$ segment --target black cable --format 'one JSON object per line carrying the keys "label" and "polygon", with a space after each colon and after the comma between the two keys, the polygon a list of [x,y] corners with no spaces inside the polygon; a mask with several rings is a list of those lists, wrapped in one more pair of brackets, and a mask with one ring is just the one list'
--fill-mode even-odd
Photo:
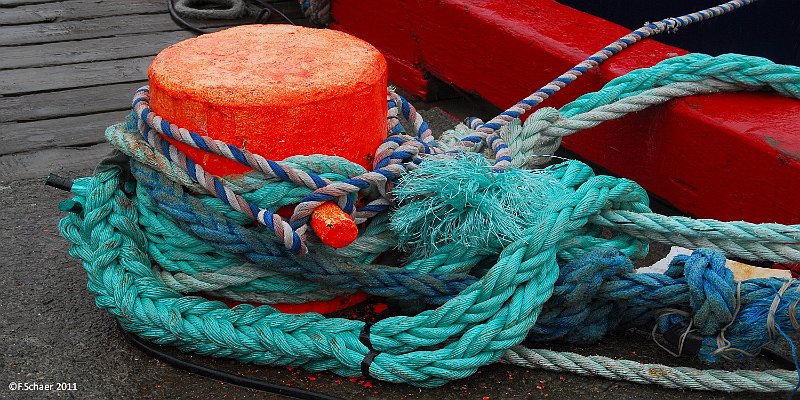
{"label": "black cable", "polygon": [[292,25],[296,25],[294,21],[274,6],[270,3],[265,0],[252,0],[260,5],[263,9],[260,15],[256,19],[255,23],[260,23],[264,14],[268,11],[269,16],[265,16],[267,20],[272,14],[272,13],[276,13],[280,16],[290,24]]}
{"label": "black cable", "polygon": [[68,178],[52,173],[50,173],[45,180],[45,185],[53,187],[67,192],[71,191],[74,182],[72,179]]}
{"label": "black cable", "polygon": [[247,388],[273,393],[304,400],[342,400],[341,398],[335,397],[327,394],[280,385],[257,379],[246,377],[207,367],[188,361],[177,358],[158,349],[156,347],[125,330],[120,326],[123,336],[136,347],[140,349],[148,355],[168,364],[186,371],[208,378],[217,380]]}
{"label": "black cable", "polygon": [[[271,4],[263,0],[252,0],[262,7],[262,9],[253,23],[258,24],[269,19],[275,12],[291,25],[297,25],[290,18]],[[177,12],[174,5],[174,0],[166,0],[169,13],[171,18],[176,24],[185,29],[195,33],[202,34],[212,33],[213,31],[201,28],[191,24],[180,16]]]}

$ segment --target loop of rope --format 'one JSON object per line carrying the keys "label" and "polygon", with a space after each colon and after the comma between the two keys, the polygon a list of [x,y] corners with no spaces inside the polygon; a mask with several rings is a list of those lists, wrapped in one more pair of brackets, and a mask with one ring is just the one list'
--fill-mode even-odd
{"label": "loop of rope", "polygon": [[[421,117],[407,102],[394,93],[390,93],[391,99],[402,104],[401,110],[418,126],[419,137],[397,134],[386,139],[376,152],[375,163],[377,169],[343,181],[331,182],[321,177],[263,157],[232,145],[185,129],[170,123],[154,113],[149,106],[149,90],[145,87],[138,89],[131,105],[138,119],[138,130],[149,144],[163,154],[168,161],[173,161],[188,174],[191,179],[232,207],[268,227],[295,254],[304,255],[308,250],[303,238],[311,215],[318,206],[327,201],[335,201],[359,223],[363,222],[385,210],[389,204],[385,198],[374,199],[361,209],[355,210],[355,194],[376,187],[384,198],[388,187],[407,170],[420,162],[419,154],[437,153],[431,132]],[[202,150],[223,156],[247,166],[263,174],[269,179],[278,179],[311,188],[315,191],[298,203],[292,216],[288,222],[271,210],[261,208],[238,195],[224,185],[220,179],[207,173],[202,167],[186,156],[170,143],[151,133],[152,131],[169,138]]]}
{"label": "loop of rope", "polygon": [[[399,148],[406,143],[415,141],[420,144],[414,144],[418,150],[425,142],[416,138],[398,134],[389,138],[385,143],[390,150]],[[412,154],[413,155],[402,155],[397,157],[399,160],[416,164],[418,163],[414,162],[422,159],[417,158],[417,156]],[[415,124],[419,133],[423,137],[429,138],[429,136],[424,133],[429,131],[426,126],[420,122]],[[418,115],[412,108],[399,106],[399,108],[405,116],[412,115]],[[567,186],[576,188],[582,184],[581,182],[587,182],[587,177],[584,176],[577,181],[567,184]],[[379,157],[378,160],[385,159],[392,160],[392,156],[393,152],[387,152],[386,157]],[[313,178],[304,180],[300,179],[295,180],[295,182],[317,182]],[[146,119],[147,116],[142,111],[141,115],[145,117],[145,118],[140,117],[139,121],[141,126],[141,121]],[[398,101],[395,97],[395,105],[402,104],[402,101]],[[552,171],[557,174],[562,168],[557,168]],[[167,151],[165,158],[169,161],[169,151]],[[155,126],[164,126],[163,121]],[[235,151],[229,149],[230,154],[234,154]],[[393,164],[400,164],[397,162],[393,162]],[[624,211],[614,211],[619,213]],[[171,126],[170,131],[174,130]],[[239,157],[245,159],[248,157]],[[167,131],[167,129],[163,129],[162,130]],[[206,147],[210,147],[207,144]],[[598,217],[592,217],[596,219]]]}
{"label": "loop of rope", "polygon": [[[224,331],[234,329],[236,337],[247,338],[256,326],[277,326],[298,327],[281,333],[272,328],[272,333],[281,335],[280,342],[293,343],[288,349],[274,348],[274,343],[260,351],[234,342],[221,347],[217,342],[207,354],[234,356],[244,360],[305,366],[313,370],[330,368],[347,375],[359,374],[365,359],[369,358],[368,372],[371,376],[392,381],[407,381],[424,386],[439,385],[448,380],[469,375],[478,366],[497,359],[508,345],[519,341],[535,323],[539,307],[529,305],[543,302],[551,290],[558,267],[550,263],[545,276],[527,269],[556,258],[555,250],[543,243],[557,243],[556,238],[580,227],[587,216],[603,205],[617,203],[628,190],[593,190],[607,178],[595,180],[581,173],[585,168],[572,169],[560,167],[554,169],[554,175],[566,180],[565,186],[580,189],[571,199],[577,203],[560,213],[550,231],[542,236],[541,226],[524,235],[522,239],[506,245],[495,268],[484,276],[483,281],[462,290],[461,294],[436,310],[413,317],[395,318],[379,322],[369,330],[369,340],[374,349],[362,348],[359,339],[364,325],[338,322],[335,332],[329,330],[333,321],[309,320],[298,326],[306,318],[276,314],[267,307],[230,309],[218,307],[217,303],[196,300],[191,308],[174,309],[177,299],[186,299],[179,294],[166,291],[158,297],[123,294],[134,286],[106,287],[104,282],[134,282],[148,293],[159,290],[149,262],[138,258],[138,252],[118,251],[119,263],[97,252],[94,245],[110,250],[118,246],[147,247],[143,234],[126,230],[136,226],[137,215],[131,213],[130,200],[119,190],[117,176],[101,174],[86,185],[85,192],[85,215],[68,217],[61,229],[75,245],[73,254],[83,257],[91,277],[89,289],[98,294],[98,304],[109,307],[127,328],[145,337],[191,349]],[[184,320],[170,329],[181,334],[177,337],[166,338],[158,323],[141,319],[143,306],[151,310],[154,304],[159,313],[183,315]],[[215,324],[201,329],[190,322],[194,310],[216,310]],[[345,346],[320,352],[305,339],[312,333],[327,343],[359,343],[356,347]],[[501,288],[509,283],[491,282],[487,277],[507,277],[526,287],[517,289]],[[476,338],[488,336],[496,339],[483,343],[485,347],[473,348]],[[419,345],[428,346],[444,345],[437,350],[413,351]],[[540,293],[535,297],[509,297],[515,293]],[[109,238],[104,241],[85,241],[89,236]],[[478,315],[489,319],[481,324],[472,323]],[[113,299],[132,299],[133,303],[118,303]],[[464,335],[448,345],[448,337]],[[112,276],[108,281],[94,278],[108,274]],[[510,302],[497,310],[487,304],[504,304]],[[453,319],[454,315],[470,316],[465,320]],[[118,219],[124,216],[131,222],[126,223]],[[115,223],[104,222],[111,215]],[[513,337],[503,332],[518,332]],[[515,309],[514,317],[506,313]],[[243,318],[250,322],[236,322]]]}
{"label": "loop of rope", "polygon": [[199,19],[238,19],[250,14],[250,9],[244,0],[214,0],[214,8],[206,8],[209,4],[208,0],[176,0],[174,6],[177,13],[186,18]]}
{"label": "loop of rope", "polygon": [[[91,251],[87,252],[93,245],[109,247],[111,243],[119,243],[124,246],[127,246],[125,237],[129,237],[133,244],[142,241],[142,238],[134,232],[99,236],[100,237],[108,237],[109,241],[93,243],[87,242],[82,242],[81,237],[86,237],[84,232],[87,230],[94,232],[94,236],[101,235],[97,230],[100,225],[91,226],[91,223],[87,225],[76,225],[84,218],[88,221],[94,221],[94,223],[102,223],[102,219],[95,219],[95,216],[105,215],[114,215],[118,218],[126,213],[126,203],[130,203],[124,193],[120,193],[109,199],[111,203],[103,202],[102,194],[116,185],[118,181],[112,175],[104,177],[101,173],[97,178],[94,178],[80,187],[76,188],[80,193],[85,193],[85,203],[89,206],[101,207],[96,209],[87,207],[85,217],[75,215],[69,216],[62,222],[62,231],[68,238],[76,243],[73,249],[73,255],[78,255],[86,258],[87,262],[85,265],[90,273],[90,290],[94,291],[99,294],[98,302],[102,307],[105,303],[109,306],[117,304],[109,309],[119,317],[123,322],[126,328],[138,333],[145,337],[151,338],[157,338],[163,341],[165,332],[150,323],[139,319],[143,314],[136,310],[139,306],[134,303],[127,303],[107,302],[113,299],[133,299],[128,296],[119,296],[122,293],[112,294],[120,290],[129,290],[133,287],[127,287],[119,288],[115,285],[108,287],[105,286],[105,279],[98,281],[95,277],[106,276],[99,270],[94,270],[97,268],[105,269],[106,273],[115,274],[121,272],[124,274],[134,274],[121,281],[138,282],[137,286],[145,285],[143,289],[149,285],[158,285],[157,281],[148,279],[150,268],[137,268],[137,262],[130,258],[137,253],[124,252],[119,253],[119,257],[123,257],[122,264],[107,264],[110,260],[105,257],[95,258]],[[390,334],[393,332],[406,332],[409,334],[414,331],[409,329],[409,322],[423,317],[424,313],[419,316],[412,318],[407,322],[402,322],[405,317],[393,318],[389,320],[382,321],[373,326],[368,332],[368,341],[372,344],[373,350],[364,349],[364,358],[357,359],[359,363],[358,371],[360,371],[363,360],[372,355],[372,361],[369,365],[369,374],[380,379],[385,379],[392,376],[392,374],[387,375],[388,370],[385,369],[390,365],[392,370],[397,370],[406,371],[406,373],[413,373],[412,370],[408,370],[393,362],[393,356],[387,355],[391,353],[402,352],[408,350],[408,344],[397,346],[412,338],[402,339],[403,335],[397,336]],[[198,307],[199,310],[208,310],[211,308],[218,310],[215,318],[220,322],[219,318],[229,318],[245,311],[249,314],[253,314],[248,320],[261,323],[268,323],[264,319],[268,315],[282,318],[281,325],[274,325],[270,322],[268,326],[296,326],[296,323],[307,317],[304,316],[298,316],[276,315],[272,313],[264,314],[265,311],[271,310],[267,307],[254,308],[247,306],[243,309],[240,305],[238,312],[235,310],[229,310],[235,314],[220,313],[228,308],[217,309],[216,302],[210,302],[204,301],[201,303],[197,303],[192,307]],[[271,356],[264,358],[265,354],[271,354],[276,351],[280,354],[301,354],[305,356],[311,356],[311,354],[299,347],[293,346],[285,350],[287,353],[275,348],[270,348],[269,353],[257,353],[246,356],[247,352],[253,351],[249,345],[247,351],[242,354],[241,350],[235,350],[231,354],[229,349],[223,350],[226,354],[241,357],[246,360],[256,361],[256,358],[251,358],[257,354],[257,359],[263,362],[275,363],[280,364],[288,363],[292,365],[299,365],[290,360],[300,360],[295,358],[290,358],[283,362]],[[186,348],[196,348],[198,343],[205,343],[206,336],[189,335],[187,329],[194,331],[199,328],[187,326],[180,328],[174,325],[172,329],[178,329],[184,340],[191,341],[191,347],[186,347],[174,339],[171,339],[167,342]],[[161,309],[167,307],[164,312],[172,312],[169,305],[175,300],[182,298],[179,294],[177,297],[169,292],[165,292],[157,298],[147,294],[147,303],[157,305],[157,309]],[[743,298],[752,298],[755,300],[742,300],[745,301],[757,301],[763,289],[759,289],[757,280],[747,284],[746,288],[741,291],[749,295],[742,295]],[[306,327],[302,330],[296,332],[302,336],[295,336],[287,331],[281,335],[292,335],[280,340],[286,340],[292,337],[296,337],[289,341],[297,340],[308,333],[301,333],[305,331],[311,332],[326,325],[305,325],[313,322],[309,321],[303,325]],[[443,306],[445,309],[437,309],[433,314],[429,314],[423,318],[431,318],[435,315],[441,316],[448,315],[452,312],[451,308]],[[358,342],[362,343],[364,329],[362,325],[353,326],[352,332],[353,337],[359,336]],[[642,296],[631,293],[619,297],[612,294],[606,290],[601,290],[600,293],[606,293],[613,298],[623,298],[636,299]],[[445,381],[438,379],[434,379],[429,381],[411,381],[424,386],[441,384]],[[426,334],[423,343],[438,343],[443,339],[434,333],[431,338]],[[127,224],[122,224],[118,220],[116,223],[105,225],[105,229],[109,229],[115,230],[125,226],[134,226]],[[526,250],[529,244],[522,241],[522,248],[512,243],[507,249],[516,247],[519,250]],[[574,290],[570,290],[566,287],[563,289],[559,289],[559,293],[574,293]],[[210,329],[208,334],[215,335],[214,331],[219,328],[215,326],[209,327],[204,329]],[[95,186],[106,179],[112,186]],[[408,360],[415,360],[415,365],[419,362],[417,356],[408,355]],[[110,205],[115,209],[113,213],[109,214],[108,211],[102,211]],[[339,335],[343,334],[342,322],[335,322],[341,328],[337,330]],[[352,373],[338,368],[333,368],[338,372],[348,375]],[[564,302],[554,298],[553,304],[557,306],[564,303]],[[188,313],[191,315],[193,309],[185,309],[181,314]],[[308,369],[317,370],[312,364],[305,364]],[[591,263],[597,268],[602,268],[602,263]],[[236,324],[239,328],[234,329],[245,329],[241,322]],[[107,281],[108,282],[119,282],[118,277]],[[434,360],[425,356],[426,363],[434,361]],[[135,218],[135,214],[131,214],[127,212],[129,218]],[[581,276],[593,276],[586,274],[586,271],[582,271]],[[632,279],[638,279],[637,274],[632,274]],[[436,352],[436,357],[447,353]],[[463,340],[470,338],[474,338],[474,336],[467,335]],[[120,267],[124,268],[118,272],[113,272]],[[784,315],[786,308],[779,312]],[[322,334],[326,336],[328,335],[318,331],[317,335]],[[156,337],[151,329],[156,329]],[[670,287],[675,284],[666,284],[666,287]],[[451,379],[452,375],[447,375],[447,379]],[[187,319],[183,324],[190,323]],[[273,334],[279,333],[273,329]],[[446,364],[452,366],[452,361]],[[243,330],[243,334],[250,330]],[[342,336],[339,340],[346,340]],[[786,381],[791,381],[791,378],[787,378]],[[487,275],[498,276],[491,273]],[[110,297],[105,297],[107,292]],[[111,271],[104,268],[112,268]],[[590,302],[590,304],[596,304],[596,302]],[[254,313],[257,309],[260,313]],[[260,315],[257,319],[251,319]],[[789,319],[786,315],[783,319]],[[752,325],[746,321],[746,325]],[[416,340],[422,339],[422,337],[418,337]],[[150,304],[145,307],[152,307]],[[394,342],[399,339],[401,342]],[[426,376],[424,373],[419,376]],[[144,245],[140,243],[136,246]],[[555,287],[560,287],[557,283]],[[678,300],[682,296],[677,296]],[[759,376],[754,379],[759,380]],[[460,376],[459,373],[454,376]],[[101,214],[97,214],[98,210]],[[138,262],[142,262],[141,258]],[[140,273],[141,277],[137,277]],[[277,320],[273,323],[278,323]],[[471,292],[467,290],[464,292]],[[293,320],[297,322],[290,322]]]}
{"label": "loop of rope", "polygon": [[[259,23],[274,13],[280,14],[286,22],[293,23],[289,18],[272,5],[275,1],[263,0],[176,0],[174,4],[175,13],[180,17],[192,19],[217,20],[235,20],[247,17],[255,17],[255,23]],[[330,6],[330,0],[297,0],[301,12],[311,23],[318,27],[326,27],[331,23]],[[198,29],[192,29],[200,33],[206,33],[205,31]]]}
{"label": "loop of rope", "polygon": [[[178,186],[165,181],[157,172],[134,162],[131,168],[143,195],[183,231],[190,232],[211,247],[222,253],[236,256],[259,265],[270,265],[270,270],[322,285],[328,285],[353,292],[358,289],[374,295],[398,299],[425,298],[427,302],[440,303],[454,296],[476,280],[465,274],[431,273],[422,274],[412,269],[395,268],[381,265],[365,265],[347,260],[339,260],[335,253],[331,254],[322,250],[320,245],[315,246],[317,251],[304,257],[291,259],[283,247],[276,246],[259,232],[221,214],[189,195]],[[390,249],[390,244],[369,251]],[[355,245],[359,245],[360,237]]]}

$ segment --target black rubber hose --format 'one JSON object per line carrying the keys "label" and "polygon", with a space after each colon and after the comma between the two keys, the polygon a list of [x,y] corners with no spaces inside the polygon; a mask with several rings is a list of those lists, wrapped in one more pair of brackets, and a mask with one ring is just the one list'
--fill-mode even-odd
{"label": "black rubber hose", "polygon": [[168,364],[181,369],[204,377],[221,381],[243,387],[305,400],[343,400],[340,398],[323,393],[305,390],[272,383],[262,380],[250,378],[207,367],[188,361],[177,358],[160,350],[153,345],[126,331],[120,327],[120,329],[126,339],[136,347],[140,349],[148,355]]}

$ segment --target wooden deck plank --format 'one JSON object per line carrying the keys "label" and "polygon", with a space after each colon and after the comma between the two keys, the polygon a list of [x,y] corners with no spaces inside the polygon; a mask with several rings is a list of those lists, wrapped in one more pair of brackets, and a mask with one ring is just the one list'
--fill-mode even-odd
{"label": "wooden deck plank", "polygon": [[65,21],[80,19],[92,19],[100,17],[128,15],[135,14],[144,14],[163,13],[167,7],[162,0],[72,0],[52,3],[46,3],[20,6],[5,10],[0,15],[0,26],[30,24]]}
{"label": "wooden deck plank", "polygon": [[115,59],[155,55],[161,50],[179,41],[196,36],[192,33],[187,31],[172,31],[170,32],[160,32],[75,41],[10,47],[3,49],[4,56],[0,59],[0,69],[8,69],[53,66],[77,63],[111,60]]}
{"label": "wooden deck plank", "polygon": [[12,8],[26,5],[50,3],[58,2],[61,0],[0,0],[0,8]]}
{"label": "wooden deck plank", "polygon": [[[64,0],[0,0],[0,8],[13,8],[22,6],[60,2]],[[294,15],[298,15],[299,9],[298,2],[295,0],[266,0],[277,8],[291,17],[288,13],[292,13]],[[163,1],[164,5],[163,7],[166,11],[166,5]],[[76,1],[74,0],[65,0],[67,1]]]}
{"label": "wooden deck plank", "polygon": [[147,69],[154,56],[148,56],[128,59],[114,60],[46,67],[16,69],[0,71],[0,95],[8,95],[58,90],[118,83],[140,81],[147,78]]}
{"label": "wooden deck plank", "polygon": [[146,84],[146,80],[137,82],[108,85],[18,96],[14,97],[0,98],[0,122],[23,121],[28,121],[122,110],[129,109],[135,90]]}
{"label": "wooden deck plank", "polygon": [[106,127],[125,120],[128,111],[115,111],[104,113],[61,118],[30,122],[18,122],[0,123],[0,136],[5,144],[0,147],[0,156],[15,153],[57,147],[84,146],[104,142],[104,132]]}
{"label": "wooden deck plank", "polygon": [[[80,40],[113,37],[134,34],[183,30],[171,18],[167,12],[158,14],[135,15],[102,17],[85,20],[79,20],[21,25],[0,26],[0,46],[14,46],[73,41]],[[195,24],[200,28],[216,29],[234,25],[234,21],[199,21]],[[302,18],[298,18],[293,21],[298,25],[305,26],[311,26],[309,20]],[[275,15],[270,21],[282,22]]]}
{"label": "wooden deck plank", "polygon": [[52,172],[68,175],[74,171],[92,169],[106,155],[110,152],[111,146],[107,143],[100,143],[93,146],[73,148],[54,148],[31,152],[11,154],[0,156],[0,183],[33,178],[43,178]]}
{"label": "wooden deck plank", "polygon": [[182,30],[171,19],[168,13],[161,14],[102,17],[89,20],[82,20],[26,25],[4,26],[0,28],[0,46],[13,46],[67,41],[117,36],[130,34]]}
{"label": "wooden deck plank", "polygon": [[[134,90],[146,83],[146,70],[154,55],[165,47],[195,35],[178,27],[170,18],[160,0],[60,0],[0,0],[0,78],[0,137],[4,143],[0,151],[0,182],[47,175],[50,170],[61,171],[90,168],[110,149],[104,142],[103,132],[108,125],[125,120]],[[295,2],[284,0],[274,4],[302,24],[306,24]],[[231,21],[200,21],[197,25],[211,28],[219,27]]]}

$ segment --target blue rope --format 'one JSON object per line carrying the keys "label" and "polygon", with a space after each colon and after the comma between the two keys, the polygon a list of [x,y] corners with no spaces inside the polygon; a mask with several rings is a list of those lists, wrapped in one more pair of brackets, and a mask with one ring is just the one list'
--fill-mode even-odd
{"label": "blue rope", "polygon": [[[626,254],[615,248],[601,247],[562,267],[550,298],[529,335],[530,340],[564,340],[583,343],[595,342],[618,327],[645,327],[657,321],[663,333],[673,325],[686,325],[688,316],[674,315],[654,321],[653,309],[675,308],[689,314],[697,334],[703,336],[700,358],[713,361],[719,358],[719,331],[726,330],[731,347],[747,353],[755,352],[771,340],[765,313],[777,291],[774,287],[776,280],[758,279],[742,283],[739,301],[741,308],[737,314],[737,287],[721,253],[713,250],[698,249],[690,256],[678,256],[671,263],[667,274],[636,274]],[[404,300],[423,299],[427,304],[438,305],[448,301],[475,281],[476,277],[464,274],[428,272],[423,274],[416,270],[335,262],[319,251],[300,258],[292,257],[286,249],[260,234],[258,230],[252,231],[231,220],[184,192],[179,185],[165,180],[161,174],[134,161],[131,170],[140,186],[160,209],[175,220],[181,228],[194,234],[218,250],[238,255],[257,264],[280,266],[280,272],[349,290],[361,290],[374,295]],[[792,330],[788,305],[800,298],[795,281],[781,297],[776,313],[776,328]],[[569,171],[569,168],[555,168],[554,171]],[[587,177],[573,179],[573,185]]]}
{"label": "blue rope", "polygon": [[[477,279],[465,273],[424,273],[410,269],[361,264],[335,258],[326,254],[321,247],[317,253],[293,258],[289,250],[277,244],[257,230],[250,230],[231,220],[206,204],[183,191],[181,186],[165,179],[162,175],[138,162],[132,162],[131,170],[141,189],[145,190],[150,198],[160,210],[171,217],[182,229],[195,235],[217,250],[237,255],[257,264],[264,265],[280,266],[280,272],[343,289],[362,290],[373,295],[404,300],[423,298],[429,304],[441,304],[459,293]],[[275,262],[284,258],[290,258],[292,262]]]}
{"label": "blue rope", "polygon": [[[617,249],[602,248],[594,250],[577,260],[562,266],[551,297],[545,304],[536,324],[530,332],[528,340],[541,341],[563,340],[579,343],[594,343],[616,328],[627,327],[649,328],[657,322],[660,332],[666,332],[675,325],[682,327],[688,326],[691,318],[692,334],[700,337],[701,343],[699,357],[710,362],[717,361],[722,357],[740,359],[748,353],[752,354],[774,340],[767,317],[775,297],[779,299],[774,311],[774,327],[788,342],[793,343],[784,331],[794,332],[791,307],[800,300],[800,281],[774,278],[745,280],[740,287],[734,282],[732,272],[725,265],[725,257],[716,250],[698,249],[688,256],[683,255],[674,257],[666,274],[635,273],[630,259]],[[653,311],[659,309],[673,309],[679,312],[655,319]],[[787,285],[782,295],[774,285]]]}
{"label": "blue rope", "polygon": [[[414,167],[422,162],[420,155],[436,153],[437,149],[429,127],[408,102],[400,96],[393,94],[394,104],[400,103],[404,115],[418,127],[417,131],[420,136],[394,135],[387,138],[378,150],[378,154],[386,154],[377,160],[373,172],[332,183],[311,172],[300,171],[278,162],[266,159],[230,144],[181,128],[154,114],[149,106],[149,88],[143,87],[136,91],[133,102],[133,121],[143,138],[169,160],[181,166],[195,182],[199,183],[229,206],[249,216],[274,232],[294,254],[305,254],[307,249],[298,230],[307,225],[316,206],[328,201],[337,201],[345,212],[373,216],[388,209],[388,202],[373,202],[355,210],[356,197],[359,192],[373,187],[382,180],[391,184],[397,181],[405,170]],[[227,189],[218,177],[208,174],[205,170],[167,141],[162,139],[160,135],[194,147],[219,154],[275,178],[285,181],[307,185],[312,181],[315,191],[301,200],[290,221],[286,221],[272,210],[262,208]],[[284,234],[287,230],[291,231],[288,239]],[[391,150],[382,152],[385,147]]]}

